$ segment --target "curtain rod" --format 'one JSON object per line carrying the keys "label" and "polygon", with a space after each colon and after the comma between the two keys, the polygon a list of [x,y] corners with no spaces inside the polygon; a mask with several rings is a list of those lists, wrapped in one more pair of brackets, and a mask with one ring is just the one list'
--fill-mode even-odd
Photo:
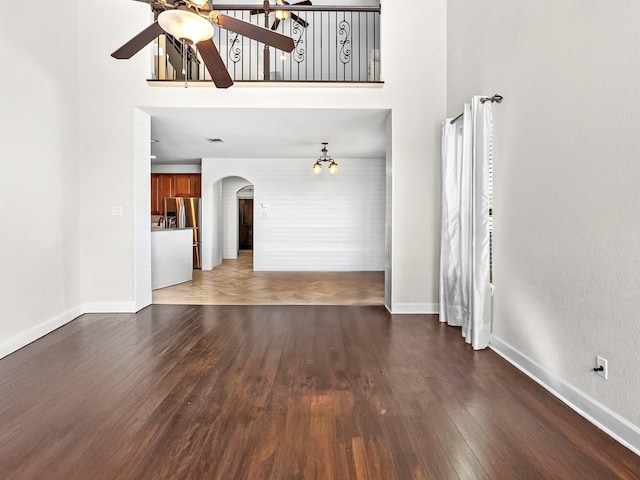
{"label": "curtain rod", "polygon": [[[504,97],[498,94],[493,95],[495,96],[489,97],[484,97],[479,100],[483,104],[488,101],[492,102],[493,103],[501,103]],[[462,113],[450,121],[450,124],[454,124],[458,119],[462,117],[464,113]]]}

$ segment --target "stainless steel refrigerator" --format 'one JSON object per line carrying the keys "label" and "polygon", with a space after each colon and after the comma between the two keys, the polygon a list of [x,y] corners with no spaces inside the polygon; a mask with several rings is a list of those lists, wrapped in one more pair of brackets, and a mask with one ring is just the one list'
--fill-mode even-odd
{"label": "stainless steel refrigerator", "polygon": [[165,218],[176,217],[175,224],[177,228],[193,228],[193,267],[198,269],[201,268],[200,241],[201,212],[200,207],[201,199],[194,197],[177,197],[173,198],[164,198],[164,208]]}

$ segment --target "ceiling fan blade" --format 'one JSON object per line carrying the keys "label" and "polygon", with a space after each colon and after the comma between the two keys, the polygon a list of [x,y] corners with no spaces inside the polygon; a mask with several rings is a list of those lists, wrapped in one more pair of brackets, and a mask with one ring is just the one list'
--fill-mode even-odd
{"label": "ceiling fan blade", "polygon": [[[291,17],[293,21],[294,21],[300,25],[304,28],[307,28],[310,24],[294,13],[290,12]],[[312,2],[309,0],[302,0],[304,1],[297,2],[293,4],[294,5],[312,5]],[[282,1],[285,5],[293,5],[285,0]]]}
{"label": "ceiling fan blade", "polygon": [[129,59],[153,40],[160,34],[164,33],[164,31],[156,21],[111,54],[111,56],[117,59]]}
{"label": "ceiling fan blade", "polygon": [[291,17],[293,21],[294,21],[300,25],[304,28],[307,28],[309,25],[309,23],[304,20],[297,15],[293,13],[291,13]]}
{"label": "ceiling fan blade", "polygon": [[213,41],[210,39],[199,42],[197,45],[198,50],[204,62],[207,69],[211,75],[214,82],[217,88],[227,88],[233,85],[233,81],[220,55],[218,50]]}
{"label": "ceiling fan blade", "polygon": [[290,52],[294,50],[295,46],[294,42],[292,38],[278,33],[266,28],[255,25],[220,13],[215,12],[210,15],[211,20],[216,24],[235,33],[239,34],[257,41],[274,47],[283,51]]}
{"label": "ceiling fan blade", "polygon": [[278,27],[281,21],[280,19],[276,18],[274,21],[274,22],[271,27],[272,32],[273,31],[277,30]]}

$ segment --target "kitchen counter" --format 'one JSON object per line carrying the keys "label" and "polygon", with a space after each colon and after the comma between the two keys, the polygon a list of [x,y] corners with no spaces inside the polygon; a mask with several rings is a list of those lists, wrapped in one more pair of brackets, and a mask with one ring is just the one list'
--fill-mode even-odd
{"label": "kitchen counter", "polygon": [[193,228],[160,228],[152,230],[151,241],[151,256],[152,290],[167,287],[192,280],[193,264]]}
{"label": "kitchen counter", "polygon": [[152,224],[151,226],[151,230],[152,232],[161,231],[167,231],[186,230],[193,230],[194,227],[174,228],[169,228],[159,227],[156,225]]}

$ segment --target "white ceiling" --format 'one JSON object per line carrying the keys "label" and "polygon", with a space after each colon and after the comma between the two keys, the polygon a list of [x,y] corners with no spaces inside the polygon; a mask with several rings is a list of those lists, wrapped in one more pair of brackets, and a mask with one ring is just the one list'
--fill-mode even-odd
{"label": "white ceiling", "polygon": [[[151,137],[160,141],[151,145],[151,153],[157,157],[152,164],[199,164],[201,158],[319,158],[323,142],[327,142],[330,155],[337,159],[342,158],[384,158],[386,147],[386,120],[390,110],[378,109],[221,109],[196,108],[146,108],[151,117]],[[211,143],[205,138],[222,138],[224,143]]]}

